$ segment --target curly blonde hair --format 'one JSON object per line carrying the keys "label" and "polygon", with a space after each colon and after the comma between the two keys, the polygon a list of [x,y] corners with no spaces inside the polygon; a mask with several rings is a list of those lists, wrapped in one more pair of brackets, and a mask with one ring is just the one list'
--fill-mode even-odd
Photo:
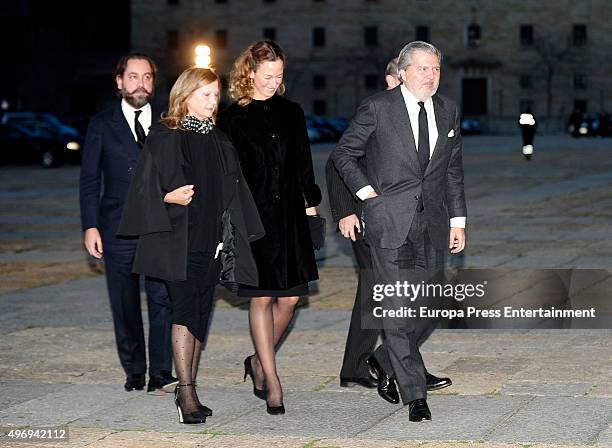
{"label": "curly blonde hair", "polygon": [[170,129],[177,129],[181,128],[181,121],[188,115],[187,100],[191,94],[201,87],[212,82],[218,82],[221,90],[220,78],[210,69],[204,68],[192,67],[185,70],[178,78],[170,91],[168,111],[160,121]]}
{"label": "curly blonde hair", "polygon": [[[234,63],[230,76],[229,96],[241,106],[247,106],[252,100],[254,88],[252,80],[250,76],[251,72],[255,72],[261,63],[268,61],[274,62],[280,59],[286,67],[286,60],[283,49],[275,42],[268,39],[264,39],[253,43],[241,53]],[[283,94],[285,91],[284,81],[278,88],[278,94]]]}

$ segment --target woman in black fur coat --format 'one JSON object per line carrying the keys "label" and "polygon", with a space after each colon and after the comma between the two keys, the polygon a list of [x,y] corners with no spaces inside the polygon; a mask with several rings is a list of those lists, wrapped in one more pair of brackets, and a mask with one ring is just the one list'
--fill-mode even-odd
{"label": "woman in black fur coat", "polygon": [[219,125],[229,136],[238,152],[242,170],[252,193],[265,229],[265,237],[251,244],[258,271],[259,283],[257,288],[242,286],[237,293],[241,296],[251,297],[249,320],[256,353],[245,359],[245,376],[250,375],[253,382],[255,395],[267,401],[267,412],[274,414],[284,413],[281,385],[276,371],[275,348],[283,336],[293,316],[294,310],[300,296],[308,294],[308,282],[319,278],[306,214],[316,215],[316,206],[321,202],[321,192],[315,181],[304,115],[299,105],[281,96],[284,91],[283,76],[286,61],[283,51],[274,41],[262,40],[250,45],[235,62],[230,78],[230,95],[235,102],[221,114]]}

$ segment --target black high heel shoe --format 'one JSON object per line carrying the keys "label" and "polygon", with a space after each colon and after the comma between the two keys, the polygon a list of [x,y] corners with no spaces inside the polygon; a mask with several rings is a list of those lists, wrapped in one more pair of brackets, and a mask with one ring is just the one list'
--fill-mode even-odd
{"label": "black high heel shoe", "polygon": [[270,406],[267,401],[267,398],[266,401],[266,410],[268,414],[273,415],[280,415],[285,414],[285,409],[284,404],[281,403],[279,406]]}
{"label": "black high heel shoe", "polygon": [[280,415],[285,414],[285,409],[284,405],[281,400],[281,404],[278,406],[271,406],[268,404],[267,395],[267,390],[266,393],[266,410],[268,414],[273,415]]}
{"label": "black high heel shoe", "polygon": [[258,399],[266,400],[266,393],[265,389],[257,389],[255,385],[255,378],[251,363],[251,359],[255,355],[251,355],[244,359],[244,367],[245,371],[244,376],[244,382],[246,381],[247,375],[250,377],[253,383],[253,393]]}
{"label": "black high heel shoe", "polygon": [[195,386],[191,384],[179,384],[176,386],[174,400],[177,410],[179,418],[179,423],[190,424],[200,424],[206,422],[206,417],[200,409],[190,413],[184,412],[182,408],[178,398],[179,390],[182,387]]}
{"label": "black high heel shoe", "polygon": [[[204,405],[200,403],[199,403],[198,407],[200,411],[204,414],[205,417],[211,417],[213,414],[213,410]],[[194,388],[197,388],[197,385],[195,381],[192,383]]]}

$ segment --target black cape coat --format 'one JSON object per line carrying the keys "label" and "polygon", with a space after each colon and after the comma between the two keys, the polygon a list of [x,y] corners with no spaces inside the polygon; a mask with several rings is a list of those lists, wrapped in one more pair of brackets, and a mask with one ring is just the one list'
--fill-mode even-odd
{"label": "black cape coat", "polygon": [[243,107],[234,102],[220,115],[219,126],[230,138],[238,151],[242,170],[253,195],[266,232],[265,237],[251,244],[259,272],[259,289],[270,290],[285,290],[318,279],[318,274],[308,222],[305,213],[305,208],[320,205],[321,192],[315,181],[312,160],[304,115],[300,106],[296,103],[276,95],[266,101],[254,101]]}
{"label": "black cape coat", "polygon": [[[184,171],[185,162],[181,148],[182,141],[188,131],[174,129],[158,124],[153,127],[141,152],[136,170],[128,191],[118,232],[122,236],[140,236],[133,266],[133,272],[171,281],[186,280],[188,241],[188,220],[189,206],[163,203],[164,194],[187,184]],[[223,242],[221,283],[235,291],[238,283],[257,286],[258,282],[257,268],[248,243],[262,237],[264,232],[253,198],[241,171],[235,148],[224,134],[216,128],[211,131],[222,165]]]}

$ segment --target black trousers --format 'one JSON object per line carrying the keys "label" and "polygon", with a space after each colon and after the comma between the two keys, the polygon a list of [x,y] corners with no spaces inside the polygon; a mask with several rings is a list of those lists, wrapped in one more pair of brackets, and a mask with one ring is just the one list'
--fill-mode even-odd
{"label": "black trousers", "polygon": [[535,134],[535,130],[534,126],[522,125],[520,127],[522,135],[523,143],[523,145],[533,145],[534,138]]}
{"label": "black trousers", "polygon": [[[420,346],[434,330],[436,322],[430,319],[398,319],[382,318],[384,345],[377,349],[375,355],[383,368],[388,372],[393,371],[403,403],[407,404],[415,399],[426,398],[425,366],[419,350]],[[418,284],[422,282],[442,282],[445,251],[434,249],[428,235],[424,214],[416,212],[406,242],[399,249],[386,249],[375,247],[370,247],[376,284],[394,284],[398,281]],[[386,297],[383,303],[384,309],[398,309],[407,303],[405,297]]]}
{"label": "black trousers", "polygon": [[[107,285],[113,319],[116,343],[120,361],[126,375],[144,374],[147,370],[146,350],[141,308],[140,287],[140,276],[131,272],[136,249],[136,240],[123,240],[107,236],[103,241]],[[147,277],[144,281],[147,300],[149,327],[148,347],[149,357],[149,374],[156,377],[162,370],[172,371],[171,324],[172,310],[167,290],[163,281]]]}
{"label": "black trousers", "polygon": [[363,241],[359,239],[351,244],[359,267],[358,285],[345,347],[343,362],[340,375],[341,378],[359,378],[366,379],[369,375],[367,365],[363,362],[366,356],[373,351],[380,331],[372,329],[363,329],[361,322],[362,311],[372,299],[373,278],[372,273],[372,267],[369,247]]}

